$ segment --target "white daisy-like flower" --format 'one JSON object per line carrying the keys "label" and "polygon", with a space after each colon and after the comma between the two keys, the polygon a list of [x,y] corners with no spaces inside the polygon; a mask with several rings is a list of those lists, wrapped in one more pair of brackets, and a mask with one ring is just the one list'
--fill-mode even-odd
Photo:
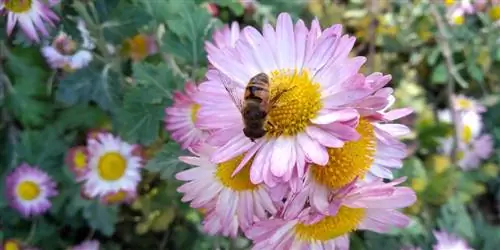
{"label": "white daisy-like flower", "polygon": [[91,197],[102,197],[114,192],[118,192],[122,190],[134,190],[141,179],[140,171],[142,166],[142,157],[137,154],[137,146],[129,144],[116,137],[109,133],[99,133],[93,138],[89,138],[87,143],[89,159],[86,173],[82,175],[83,187],[86,194]]}
{"label": "white daisy-like flower", "polygon": [[210,231],[212,234],[219,233],[226,236],[236,236],[236,232],[238,227],[245,229],[249,227],[256,219],[263,219],[267,218],[268,214],[275,214],[277,210],[276,206],[266,186],[262,184],[258,185],[251,183],[249,175],[249,167],[247,166],[241,171],[233,177],[231,175],[240,162],[243,156],[237,157],[228,161],[217,164],[210,161],[209,158],[215,148],[205,144],[193,153],[198,156],[192,157],[179,157],[180,160],[195,167],[176,174],[176,179],[187,182],[176,190],[184,194],[182,202],[190,202],[191,207],[196,208],[202,208],[207,210],[207,217],[205,224],[214,226]]}
{"label": "white daisy-like flower", "polygon": [[50,66],[54,69],[65,69],[69,71],[73,71],[85,67],[92,61],[93,57],[92,53],[86,50],[82,50],[76,51],[76,43],[68,36],[65,33],[61,32],[54,40],[51,45],[42,47],[42,54],[46,59]]}
{"label": "white daisy-like flower", "polygon": [[0,0],[0,11],[7,11],[7,34],[10,35],[15,27],[16,23],[19,23],[20,27],[29,38],[34,41],[39,42],[40,38],[37,32],[41,32],[44,37],[49,36],[49,33],[45,25],[45,22],[51,26],[55,26],[55,23],[59,21],[59,17],[43,2],[39,0]]}
{"label": "white daisy-like flower", "polygon": [[50,176],[40,169],[35,167],[32,167],[27,164],[22,164],[15,169],[12,173],[8,175],[5,183],[7,192],[6,195],[10,206],[17,210],[22,216],[27,217],[38,215],[45,213],[51,206],[50,198],[58,194],[55,183]]}

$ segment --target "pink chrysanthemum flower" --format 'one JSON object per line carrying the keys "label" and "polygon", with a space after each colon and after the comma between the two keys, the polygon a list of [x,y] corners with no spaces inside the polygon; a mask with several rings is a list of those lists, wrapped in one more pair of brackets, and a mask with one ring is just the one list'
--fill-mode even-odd
{"label": "pink chrysanthemum flower", "polygon": [[74,174],[77,180],[79,180],[83,175],[87,169],[88,155],[87,149],[86,146],[77,146],[70,149],[69,150],[66,156],[65,161],[66,163]]}
{"label": "pink chrysanthemum flower", "polygon": [[319,203],[320,197],[325,197],[321,203],[325,204],[327,195],[329,191],[338,189],[349,183],[358,176],[369,180],[381,178],[393,179],[392,169],[402,168],[402,160],[406,155],[406,147],[404,143],[400,142],[397,138],[410,132],[409,128],[401,124],[391,123],[395,120],[410,114],[413,110],[405,108],[388,111],[395,101],[392,88],[384,87],[390,80],[391,76],[375,73],[367,77],[364,88],[370,88],[374,89],[374,94],[362,99],[351,105],[356,108],[361,116],[356,129],[361,138],[356,141],[346,142],[342,148],[328,148],[329,161],[324,167],[313,163],[309,168],[308,180],[312,194]]}
{"label": "pink chrysanthemum flower", "polygon": [[71,250],[98,250],[100,249],[100,245],[99,241],[95,240],[88,240],[83,242],[78,245],[71,247]]}
{"label": "pink chrysanthemum flower", "polygon": [[44,37],[50,35],[46,28],[45,23],[47,23],[52,26],[55,26],[55,22],[59,21],[58,16],[43,2],[39,0],[0,0],[0,12],[7,12],[7,34],[10,35],[13,30],[15,25],[19,22],[19,24],[24,33],[32,40],[37,42],[41,41],[37,31],[40,31]]}
{"label": "pink chrysanthemum flower", "polygon": [[349,233],[355,230],[369,230],[381,233],[387,232],[394,227],[406,227],[410,221],[408,217],[396,210],[410,205],[416,201],[416,194],[408,187],[394,187],[403,180],[398,180],[391,183],[385,183],[381,181],[365,182],[356,182],[343,188],[334,196],[329,205],[332,215],[322,215],[310,207],[304,207],[304,200],[306,196],[302,194],[290,198],[285,205],[284,209],[276,217],[269,220],[256,222],[250,229],[245,232],[247,237],[251,239],[255,244],[252,249],[349,249]]}
{"label": "pink chrysanthemum flower", "polygon": [[457,0],[459,1],[451,0],[446,0],[445,3],[448,6],[446,15],[449,22],[454,25],[461,25],[464,23],[466,14],[473,14],[475,11],[475,9],[471,2],[471,0]]}
{"label": "pink chrysanthemum flower", "polygon": [[27,164],[22,164],[15,169],[12,173],[8,175],[5,183],[7,192],[6,194],[9,205],[15,209],[25,217],[40,215],[46,212],[51,206],[50,198],[58,194],[56,188],[56,184],[48,174],[36,167],[32,167]]}
{"label": "pink chrysanthemum flower", "polygon": [[437,241],[437,243],[433,246],[433,250],[475,250],[472,248],[470,248],[465,240],[456,236],[443,231],[434,231],[433,233]]}
{"label": "pink chrysanthemum flower", "polygon": [[174,92],[174,102],[172,106],[165,109],[165,129],[170,132],[170,136],[177,142],[180,144],[183,149],[199,145],[201,143],[206,139],[208,132],[199,128],[196,124],[199,113],[200,105],[194,102],[195,97],[199,91],[198,87],[193,83],[189,82],[185,84],[185,93],[178,91]]}
{"label": "pink chrysanthemum flower", "polygon": [[[209,139],[209,143],[222,146],[215,152],[212,158],[213,162],[224,162],[238,155],[246,154],[237,171],[252,158],[254,160],[249,174],[253,183],[265,182],[271,187],[282,181],[287,182],[295,175],[300,178],[305,174],[305,163],[309,162],[324,166],[329,161],[328,148],[341,148],[345,142],[359,139],[359,135],[356,131],[359,115],[355,108],[348,108],[349,104],[354,103],[372,94],[374,88],[364,88],[366,77],[357,72],[367,59],[363,57],[350,58],[349,55],[356,38],[341,34],[341,25],[335,25],[321,32],[318,20],[314,20],[309,30],[301,20],[294,25],[289,14],[280,14],[275,29],[269,23],[263,27],[263,36],[253,27],[244,28],[234,48],[217,48],[207,45],[208,60],[216,68],[206,73],[207,81],[200,84],[200,96],[196,101],[202,104],[199,112],[198,123],[202,129],[216,130]],[[243,99],[244,90],[249,80],[259,73],[267,74],[270,81],[270,99],[275,101],[267,116],[268,123],[264,127],[267,135],[252,142],[243,132],[244,125],[240,111],[223,84],[227,80],[232,81],[234,98]],[[387,81],[380,77],[379,81]]]}
{"label": "pink chrysanthemum flower", "polygon": [[[210,229],[213,234],[220,233],[226,236],[236,236],[236,230],[238,226],[244,229],[248,228],[255,219],[266,219],[268,215],[276,213],[276,207],[269,193],[269,190],[263,184],[258,185],[251,183],[249,177],[249,165],[245,166],[240,172],[233,177],[231,175],[243,157],[239,156],[225,162],[217,164],[210,162],[209,157],[215,149],[207,145],[204,145],[194,152],[197,157],[180,157],[180,160],[195,167],[176,174],[176,179],[187,182],[176,190],[184,194],[182,202],[190,202],[191,207],[196,208],[202,208],[207,210],[207,216],[206,223],[214,225],[214,228]],[[220,232],[216,232],[216,228],[220,228]]]}
{"label": "pink chrysanthemum flower", "polygon": [[44,46],[41,50],[43,55],[46,59],[51,68],[56,69],[64,69],[68,71],[73,71],[82,68],[86,66],[91,62],[93,58],[92,53],[86,50],[82,50],[76,51],[76,43],[68,36],[64,33],[60,33],[54,40],[52,44],[48,46]]}
{"label": "pink chrysanthemum flower", "polygon": [[81,179],[83,182],[84,193],[90,197],[105,196],[111,193],[118,192],[122,190],[134,190],[141,179],[140,171],[143,163],[142,157],[137,154],[137,145],[132,145],[109,133],[98,133],[95,138],[88,138],[87,148],[89,156],[87,169]]}
{"label": "pink chrysanthemum flower", "polygon": [[226,24],[221,28],[214,31],[213,36],[213,43],[207,40],[205,47],[208,53],[212,52],[216,53],[218,49],[222,49],[228,47],[234,47],[236,43],[240,37],[241,30],[239,25],[237,22],[233,22],[230,26]]}

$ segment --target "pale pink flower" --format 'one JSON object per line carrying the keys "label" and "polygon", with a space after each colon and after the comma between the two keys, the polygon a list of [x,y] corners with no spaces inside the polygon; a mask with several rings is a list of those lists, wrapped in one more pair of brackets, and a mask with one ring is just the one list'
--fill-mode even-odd
{"label": "pale pink flower", "polygon": [[482,113],[486,111],[486,110],[485,106],[480,103],[476,100],[472,98],[466,96],[462,94],[458,95],[456,95],[452,96],[454,107],[455,110],[460,112],[463,111],[465,112],[470,111],[477,113]]}
{"label": "pale pink flower", "polygon": [[205,144],[197,150],[192,152],[197,156],[190,157],[186,156],[178,158],[182,161],[188,164],[197,166],[176,174],[176,179],[187,182],[176,190],[184,194],[182,202],[190,202],[191,207],[207,209],[208,211],[205,223],[208,231],[213,234],[219,233],[225,236],[236,236],[236,230],[238,226],[244,229],[248,228],[256,219],[266,219],[268,214],[274,214],[277,210],[274,202],[271,197],[267,188],[263,185],[257,185],[250,182],[247,167],[233,178],[231,178],[231,174],[241,160],[241,156],[231,160],[218,164],[213,163],[208,159],[214,150],[214,148]]}
{"label": "pale pink flower", "polygon": [[410,221],[408,217],[396,210],[413,204],[416,200],[416,194],[408,187],[394,187],[403,180],[397,180],[391,183],[384,183],[380,180],[369,183],[363,182],[358,182],[341,189],[329,203],[330,215],[322,215],[310,207],[305,206],[300,194],[290,198],[282,211],[275,217],[269,220],[256,222],[250,229],[245,232],[246,236],[252,240],[255,244],[252,249],[349,249],[349,233],[355,230],[368,230],[383,233],[387,232],[394,227],[406,227]]}
{"label": "pale pink flower", "polygon": [[81,242],[79,245],[73,246],[71,248],[71,250],[98,250],[100,249],[100,245],[99,241],[95,240],[89,240]]}
{"label": "pale pink flower", "polygon": [[[197,124],[203,129],[216,130],[209,138],[208,143],[220,146],[211,158],[215,162],[224,162],[238,155],[246,154],[235,174],[252,158],[253,161],[250,172],[251,181],[258,184],[263,182],[272,187],[281,182],[289,182],[293,177],[302,178],[306,171],[306,162],[324,166],[329,162],[328,148],[341,148],[345,142],[359,139],[359,135],[356,131],[359,115],[356,109],[347,106],[374,93],[374,88],[364,88],[366,77],[357,72],[367,59],[363,57],[350,58],[349,54],[355,42],[355,38],[342,34],[340,25],[335,25],[322,31],[318,20],[314,20],[309,30],[301,20],[294,25],[289,14],[279,14],[276,29],[266,23],[262,34],[252,27],[245,27],[233,48],[219,48],[207,45],[208,59],[215,69],[209,70],[206,76],[207,80],[200,84],[200,94],[196,101],[201,104]],[[265,128],[267,135],[252,142],[243,132],[244,127],[241,112],[237,107],[240,101],[235,102],[223,85],[223,81],[231,81],[235,98],[243,99],[245,86],[252,77],[262,72],[268,75],[270,79],[271,99],[278,88],[287,91],[276,102],[267,116],[273,125],[266,124]],[[377,78],[376,86],[391,78]]]}
{"label": "pale pink flower", "polygon": [[241,31],[238,22],[233,22],[230,26],[226,24],[221,28],[214,31],[213,34],[213,43],[209,41],[205,41],[205,48],[208,53],[216,53],[218,49],[222,49],[226,47],[234,47],[240,36]]}
{"label": "pale pink flower", "polygon": [[473,250],[475,249],[469,247],[467,242],[463,239],[457,236],[447,233],[449,232],[441,231],[433,231],[433,233],[437,241],[437,243],[433,246],[433,250]]}
{"label": "pale pink flower", "polygon": [[18,23],[23,31],[29,39],[36,42],[40,42],[39,32],[46,37],[50,35],[46,27],[46,23],[54,27],[59,18],[43,1],[37,0],[0,0],[0,12],[3,12],[7,14],[7,35],[11,34],[16,24]]}
{"label": "pale pink flower", "polygon": [[174,92],[173,105],[165,109],[165,129],[170,132],[170,135],[174,140],[180,144],[183,149],[195,146],[201,143],[206,139],[208,132],[199,128],[196,124],[199,114],[200,105],[194,102],[194,98],[199,91],[197,86],[193,83],[189,82],[185,84],[185,93],[178,91]]}

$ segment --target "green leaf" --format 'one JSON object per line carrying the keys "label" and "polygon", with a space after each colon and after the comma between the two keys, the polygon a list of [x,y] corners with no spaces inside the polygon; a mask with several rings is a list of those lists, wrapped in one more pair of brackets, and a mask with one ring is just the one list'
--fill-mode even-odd
{"label": "green leaf", "polygon": [[94,128],[106,119],[106,115],[104,111],[103,111],[97,107],[86,104],[77,104],[61,111],[59,113],[56,120],[52,125],[54,129],[61,133],[66,130],[73,129],[87,129]]}
{"label": "green leaf", "polygon": [[119,115],[119,133],[126,141],[148,145],[154,142],[158,136],[160,129],[160,122],[163,117],[163,111],[165,106],[162,103],[158,104],[152,104],[141,101],[141,97],[148,91],[142,91],[142,88],[137,88],[126,94],[124,102],[124,106]]}
{"label": "green leaf", "polygon": [[436,63],[438,59],[441,54],[441,50],[437,47],[436,47],[432,49],[431,50],[427,58],[427,62],[429,66],[434,66]]}
{"label": "green leaf", "polygon": [[83,211],[83,216],[87,221],[90,227],[99,231],[106,236],[111,236],[115,231],[115,225],[118,219],[118,211],[117,207],[107,206],[102,205],[95,200],[91,205],[87,206]]}
{"label": "green leaf", "polygon": [[195,5],[192,0],[179,1],[171,0],[168,5],[170,13],[167,18],[167,25],[171,32],[167,32],[163,39],[163,50],[174,55],[192,65],[196,68],[203,62],[205,57],[204,42],[211,32],[212,25],[211,17],[206,10],[199,6]]}
{"label": "green leaf", "polygon": [[53,111],[53,106],[48,101],[47,89],[46,85],[49,74],[42,66],[44,62],[40,55],[39,51],[29,48],[25,50],[14,48],[8,54],[8,58],[5,69],[10,79],[13,86],[9,91],[5,101],[5,104],[15,117],[21,121],[24,125],[33,126],[42,126],[46,120],[50,119]]}
{"label": "green leaf", "polygon": [[141,28],[149,23],[151,19],[151,15],[139,4],[133,4],[122,1],[120,5],[115,8],[115,12],[113,13],[111,18],[103,24],[103,32],[106,39],[116,44],[120,43],[125,39],[136,35]]}
{"label": "green leaf", "polygon": [[169,67],[163,63],[156,65],[149,64],[144,62],[145,63],[135,63],[133,66],[133,76],[137,84],[137,87],[141,88],[142,93],[135,96],[140,102],[155,103],[161,103],[168,99],[171,99],[172,95],[172,91],[183,85],[182,80],[174,76]]}
{"label": "green leaf", "polygon": [[120,86],[116,74],[106,67],[102,71],[91,66],[78,70],[60,81],[56,94],[56,99],[61,102],[67,105],[85,104],[91,101],[95,102],[103,109],[107,111],[111,111],[119,105],[119,100]]}
{"label": "green leaf", "polygon": [[212,2],[222,7],[228,7],[236,16],[240,16],[244,14],[244,8],[242,3],[238,0],[216,0]]}
{"label": "green leaf", "polygon": [[22,162],[26,162],[32,165],[36,165],[45,170],[61,168],[62,163],[62,159],[66,149],[66,144],[55,130],[49,129],[40,131],[28,130],[23,131],[20,136],[20,141],[16,150]]}
{"label": "green leaf", "polygon": [[446,204],[441,207],[440,211],[440,215],[437,219],[437,223],[440,228],[447,231],[447,232],[454,233],[467,239],[471,241],[475,238],[475,234],[473,222],[466,209],[463,203],[461,203],[457,197],[451,197]]}
{"label": "green leaf", "polygon": [[467,69],[467,71],[474,80],[480,83],[483,83],[484,81],[484,76],[482,71],[479,66],[476,65],[478,64],[473,63],[475,64],[469,64],[466,69]]}
{"label": "green leaf", "polygon": [[445,62],[441,62],[433,69],[431,77],[432,82],[436,84],[443,84],[447,82],[448,78],[448,74],[447,69],[444,63]]}
{"label": "green leaf", "polygon": [[187,165],[179,160],[178,157],[181,156],[181,152],[179,145],[174,142],[170,142],[165,144],[161,151],[157,153],[153,159],[149,160],[144,169],[154,172],[159,173],[162,179],[172,179],[174,174],[188,167]]}

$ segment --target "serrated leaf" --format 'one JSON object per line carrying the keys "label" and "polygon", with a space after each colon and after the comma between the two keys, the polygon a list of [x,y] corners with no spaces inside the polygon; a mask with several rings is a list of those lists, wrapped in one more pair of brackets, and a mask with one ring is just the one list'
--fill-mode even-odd
{"label": "serrated leaf", "polygon": [[143,93],[140,89],[136,89],[127,94],[124,101],[124,106],[119,117],[120,129],[120,135],[129,142],[138,143],[148,145],[154,142],[158,135],[160,128],[160,122],[163,117],[163,113],[164,105],[160,104],[152,104],[143,102],[134,97],[137,95],[142,95]]}
{"label": "serrated leaf", "polygon": [[95,102],[103,109],[107,111],[111,111],[119,105],[118,99],[120,91],[120,86],[115,73],[105,67],[103,71],[90,66],[79,70],[61,80],[56,93],[56,99],[61,102],[67,105],[85,104],[91,101]]}
{"label": "serrated leaf", "polygon": [[443,229],[450,233],[454,233],[467,239],[471,241],[475,238],[475,234],[474,227],[472,220],[467,211],[463,203],[461,203],[457,197],[451,197],[446,204],[441,207],[440,211],[440,215],[437,219],[437,223],[441,229]]}
{"label": "serrated leaf", "polygon": [[236,16],[240,16],[244,14],[244,7],[242,3],[238,0],[216,0],[212,2],[214,3],[221,7],[228,7]]}
{"label": "serrated leaf", "polygon": [[138,30],[149,23],[151,19],[151,16],[141,5],[137,4],[127,3],[122,1],[115,9],[107,21],[103,23],[103,32],[106,39],[116,44],[121,43],[125,39],[134,35],[138,32]]}
{"label": "serrated leaf", "polygon": [[[163,38],[163,50],[172,54],[192,65],[196,68],[205,57],[204,42],[207,36],[210,32],[210,28],[211,18],[207,11],[201,7],[196,5],[192,0],[180,1],[171,0],[169,3],[169,12],[170,14],[167,19],[167,25],[171,32]],[[186,48],[182,50],[178,49]]]}
{"label": "serrated leaf", "polygon": [[432,48],[427,58],[427,62],[429,66],[434,66],[436,63],[438,59],[441,54],[441,50],[437,47],[433,49]]}
{"label": "serrated leaf", "polygon": [[93,202],[92,204],[86,207],[83,211],[83,216],[87,221],[90,227],[99,231],[106,236],[111,236],[115,231],[115,224],[117,223],[118,215],[118,211],[117,207],[113,207],[107,206],[102,205],[97,202]]}
{"label": "serrated leaf", "polygon": [[66,150],[66,144],[54,130],[50,129],[39,131],[24,130],[20,135],[20,141],[17,146],[16,151],[21,161],[32,165],[36,165],[46,170],[62,167],[62,157]]}
{"label": "serrated leaf", "polygon": [[149,160],[145,167],[148,171],[159,173],[162,179],[172,179],[174,174],[188,167],[187,165],[179,160],[178,157],[181,156],[181,151],[179,145],[173,142],[169,142],[163,147],[161,151],[157,153],[153,159]]}
{"label": "serrated leaf", "polygon": [[439,84],[443,84],[447,82],[448,78],[448,74],[447,69],[443,61],[436,66],[433,69],[431,77],[432,83]]}
{"label": "serrated leaf", "polygon": [[138,98],[138,101],[157,104],[163,102],[167,99],[170,99],[172,95],[172,91],[178,88],[178,86],[182,86],[181,79],[175,77],[168,66],[163,63],[157,65],[153,65],[148,63],[143,62],[133,64],[133,75],[138,87],[142,88],[141,90],[142,94],[135,94],[134,98]]}
{"label": "serrated leaf", "polygon": [[56,120],[52,125],[54,129],[60,132],[71,129],[85,129],[95,128],[101,122],[106,119],[106,115],[104,111],[103,111],[97,107],[86,104],[77,104],[61,111],[59,113]]}

